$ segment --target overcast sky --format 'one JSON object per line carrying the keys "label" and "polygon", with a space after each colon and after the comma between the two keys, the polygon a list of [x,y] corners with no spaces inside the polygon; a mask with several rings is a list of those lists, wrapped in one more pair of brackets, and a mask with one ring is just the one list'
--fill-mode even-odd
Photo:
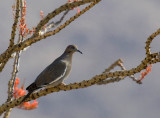
{"label": "overcast sky", "polygon": [[[29,49],[21,54],[20,66],[20,70],[17,77],[21,78],[21,83],[25,78],[25,87],[32,83],[41,71],[55,59],[62,54],[67,45],[72,44],[76,44],[83,53],[83,55],[76,53],[73,58],[72,72],[65,82],[67,84],[89,79],[94,76],[102,72],[117,59],[122,58],[127,69],[130,69],[137,66],[145,56],[145,42],[149,35],[156,31],[160,26],[160,0],[111,0],[113,1],[103,0],[94,7],[57,34],[32,45]],[[143,81],[143,85],[138,85],[129,78],[119,82],[107,85],[97,86],[96,85],[88,88],[63,92],[55,93],[39,98],[39,105],[37,109],[29,111],[23,110],[16,108],[11,112],[10,118],[68,118],[158,118],[160,115],[160,96],[159,92],[160,88],[159,69],[160,64],[153,65],[152,71]],[[26,20],[28,27],[36,26],[40,19],[40,10],[43,10],[45,15],[66,2],[68,0],[44,0],[46,1],[34,0],[31,1],[27,0],[27,16]],[[12,24],[13,23],[12,8],[13,0],[2,0],[0,6],[0,53],[2,53],[8,46]],[[0,104],[4,103],[7,97],[7,92],[8,82],[11,76],[13,61],[13,59],[10,59],[0,76]],[[152,52],[160,51],[158,38],[156,38],[151,45]],[[68,18],[76,13],[76,9],[69,14]],[[140,73],[135,76],[139,77]]]}

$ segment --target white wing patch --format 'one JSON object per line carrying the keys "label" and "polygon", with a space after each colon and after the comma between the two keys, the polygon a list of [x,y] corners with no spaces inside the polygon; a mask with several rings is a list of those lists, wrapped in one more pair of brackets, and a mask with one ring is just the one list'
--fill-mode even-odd
{"label": "white wing patch", "polygon": [[56,79],[50,83],[48,84],[52,84],[59,80],[63,77],[64,77],[65,74],[67,70],[67,65],[66,68],[65,68],[63,73]]}

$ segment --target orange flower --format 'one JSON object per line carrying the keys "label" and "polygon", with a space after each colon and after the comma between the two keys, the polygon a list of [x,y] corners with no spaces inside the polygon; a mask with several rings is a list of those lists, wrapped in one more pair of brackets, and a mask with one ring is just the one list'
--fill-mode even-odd
{"label": "orange flower", "polygon": [[[28,29],[27,26],[27,24],[25,23],[26,9],[27,8],[26,1],[24,1],[22,9],[22,15],[20,21],[19,28],[20,26],[19,32],[21,36],[26,37],[28,35],[30,35],[34,32],[33,31]],[[30,31],[31,31],[33,32],[29,32]]]}
{"label": "orange flower", "polygon": [[42,9],[40,12],[41,20],[42,20],[44,15]]}
{"label": "orange flower", "polygon": [[16,78],[15,82],[15,86],[17,86],[19,83],[19,78]]}
{"label": "orange flower", "polygon": [[77,9],[78,14],[80,11],[78,6]]}
{"label": "orange flower", "polygon": [[34,109],[38,107],[38,103],[35,99],[32,103],[27,102],[23,103],[23,107],[22,108],[26,110],[30,110]]}
{"label": "orange flower", "polygon": [[[16,87],[19,85],[19,78],[16,78],[14,88],[13,97],[17,99],[18,98],[23,96],[27,93],[26,92],[24,89],[24,82],[21,87],[21,88]],[[18,106],[18,108],[27,110],[31,110],[37,108],[38,107],[38,103],[35,99],[32,103],[30,102],[25,102]]]}
{"label": "orange flower", "polygon": [[24,102],[23,104],[25,107],[26,108],[30,108],[31,104],[28,102]]}
{"label": "orange flower", "polygon": [[151,72],[152,64],[150,66],[149,64],[146,68],[145,72],[141,72],[141,78],[140,76],[139,81],[142,81],[146,75],[150,72]]}

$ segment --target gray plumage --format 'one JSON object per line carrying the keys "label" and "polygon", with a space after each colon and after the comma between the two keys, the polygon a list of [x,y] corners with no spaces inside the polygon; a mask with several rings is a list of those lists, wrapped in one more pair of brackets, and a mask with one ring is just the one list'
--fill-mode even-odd
{"label": "gray plumage", "polygon": [[54,61],[40,73],[34,82],[25,89],[28,90],[28,93],[24,98],[21,103],[25,101],[30,95],[31,93],[40,88],[45,87],[47,88],[56,86],[62,83],[64,80],[69,74],[71,70],[72,62],[72,57],[74,52],[80,52],[82,55],[82,52],[77,49],[77,46],[73,45],[69,45],[61,56]]}

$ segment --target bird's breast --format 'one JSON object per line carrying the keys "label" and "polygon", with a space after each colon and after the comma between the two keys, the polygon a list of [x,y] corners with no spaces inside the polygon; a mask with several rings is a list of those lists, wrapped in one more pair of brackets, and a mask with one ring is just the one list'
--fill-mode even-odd
{"label": "bird's breast", "polygon": [[67,69],[64,77],[66,78],[69,74],[71,70],[71,66],[70,62],[67,66]]}

